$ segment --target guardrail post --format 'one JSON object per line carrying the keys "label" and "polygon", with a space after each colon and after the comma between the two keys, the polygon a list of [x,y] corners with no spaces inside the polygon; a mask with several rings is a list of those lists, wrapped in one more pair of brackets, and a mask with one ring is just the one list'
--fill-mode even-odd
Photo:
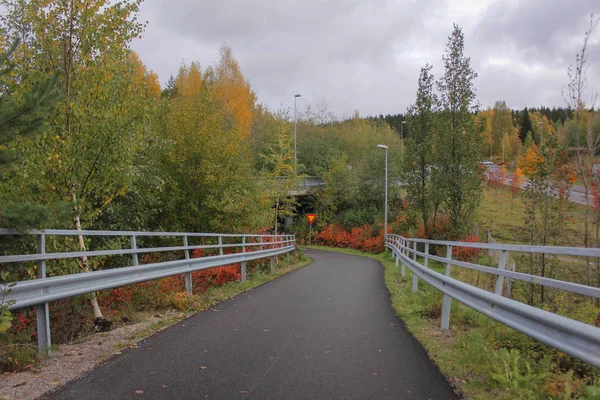
{"label": "guardrail post", "polygon": [[[192,294],[192,277],[191,272],[188,272],[184,274],[185,278],[185,284],[186,292],[190,294]],[[188,239],[187,235],[184,235],[184,246],[188,248]],[[188,249],[186,249],[185,252],[185,259],[190,259],[190,254]],[[188,264],[188,266],[191,270],[191,264]]]}
{"label": "guardrail post", "polygon": [[[449,325],[451,308],[451,297],[445,294],[443,296],[442,310],[441,321],[441,329],[449,329]],[[452,257],[452,246],[448,245],[447,248],[446,258],[448,261],[446,264],[445,275],[450,277],[451,269],[451,263],[450,261]]]}
{"label": "guardrail post", "polygon": [[[130,237],[131,247],[132,250],[137,250],[137,245],[136,236],[134,235],[133,235]],[[138,253],[132,253],[132,264],[133,266],[137,266],[139,261],[138,260]]]}
{"label": "guardrail post", "polygon": [[[247,280],[247,272],[246,270],[247,268],[247,263],[245,261],[241,263],[241,278],[242,282]],[[246,236],[243,236],[242,239],[242,252],[245,253],[246,251]]]}
{"label": "guardrail post", "polygon": [[262,252],[263,248],[263,236],[260,236],[260,249]]}
{"label": "guardrail post", "polygon": [[428,268],[428,264],[429,256],[428,258],[429,252],[429,243],[425,243],[425,247],[424,251],[425,255],[424,258],[424,264],[423,264],[425,268]]}
{"label": "guardrail post", "polygon": [[[498,266],[498,270],[505,270],[507,257],[507,251],[503,249],[500,253],[499,261]],[[500,275],[497,278],[495,286],[495,294],[502,296],[503,288],[504,276]]]}
{"label": "guardrail post", "polygon": [[[413,272],[412,270],[412,293],[416,293],[418,290],[418,277],[414,270]],[[417,260],[417,241],[413,242],[413,260]]]}
{"label": "guardrail post", "polygon": [[[401,254],[404,255],[408,255],[404,252],[406,252],[406,240],[402,239],[401,243]],[[401,272],[401,276],[404,277],[405,277],[406,273],[406,267],[404,261],[402,261]]]}
{"label": "guardrail post", "polygon": [[[291,236],[286,236],[285,239],[285,245],[286,247],[291,244]],[[290,261],[290,254],[289,250],[286,254],[288,264]]]}
{"label": "guardrail post", "polygon": [[222,237],[220,234],[218,237],[219,253],[221,255],[223,255],[223,249],[222,244],[223,246]]}
{"label": "guardrail post", "polygon": [[275,257],[273,257],[275,256],[271,257],[271,273],[274,273],[275,271]]}
{"label": "guardrail post", "polygon": [[[38,352],[42,354],[50,354],[51,336],[48,303],[44,303],[36,306],[36,317],[38,341]],[[38,268],[38,279],[46,279],[46,260],[40,260],[37,262]],[[45,234],[39,234],[37,240],[37,250],[38,254],[45,254]]]}

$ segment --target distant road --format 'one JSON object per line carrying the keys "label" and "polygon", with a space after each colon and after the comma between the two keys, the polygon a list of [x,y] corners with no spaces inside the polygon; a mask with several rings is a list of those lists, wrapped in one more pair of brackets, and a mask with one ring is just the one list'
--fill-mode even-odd
{"label": "distant road", "polygon": [[303,399],[456,399],[454,392],[422,347],[406,330],[391,306],[381,264],[371,259],[332,252],[311,250],[306,252],[314,259],[312,264],[220,304],[214,308],[187,319],[139,343],[139,348],[129,349],[49,398],[55,399]]}
{"label": "distant road", "polygon": [[[588,200],[586,203],[586,199],[584,187],[576,185],[571,188],[569,196],[570,201],[576,203],[583,205],[593,205],[593,197],[590,195],[588,195]],[[513,174],[508,174],[505,180],[504,185],[512,185]],[[521,189],[525,190],[529,181],[528,179],[525,179],[525,182],[521,185]]]}

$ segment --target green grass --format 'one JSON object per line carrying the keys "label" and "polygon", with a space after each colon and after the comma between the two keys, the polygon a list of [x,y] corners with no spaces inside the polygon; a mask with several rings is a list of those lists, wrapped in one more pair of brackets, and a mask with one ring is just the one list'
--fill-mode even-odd
{"label": "green grass", "polygon": [[[486,188],[481,206],[478,211],[476,219],[479,227],[479,234],[481,238],[487,238],[487,231],[490,231],[492,235],[497,241],[505,243],[528,243],[528,232],[525,223],[525,211],[526,205],[521,195],[513,196],[508,187],[495,188],[497,189]],[[585,206],[573,203],[570,218],[563,222],[564,226],[558,241],[563,246],[583,246],[583,239]],[[590,215],[590,228],[592,216]]]}
{"label": "green grass", "polygon": [[[452,328],[446,332],[440,328],[440,319],[442,294],[420,279],[418,293],[412,293],[412,274],[407,267],[406,276],[402,277],[389,252],[375,255],[353,250],[311,246],[315,248],[363,256],[380,261],[385,269],[385,282],[389,291],[393,308],[409,330],[423,346],[451,384],[464,396],[471,399],[549,399],[594,398],[593,393],[600,393],[598,382],[600,371],[546,346],[512,329],[498,323],[453,300],[450,323]],[[443,270],[443,266],[432,262],[431,267],[439,272]]]}

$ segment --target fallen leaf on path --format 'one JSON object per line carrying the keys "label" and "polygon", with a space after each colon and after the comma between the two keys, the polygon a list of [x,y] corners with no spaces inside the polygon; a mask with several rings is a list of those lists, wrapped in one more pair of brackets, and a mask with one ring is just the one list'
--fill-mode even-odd
{"label": "fallen leaf on path", "polygon": [[205,366],[201,366],[200,368],[201,370],[205,370],[209,367]]}
{"label": "fallen leaf on path", "polygon": [[263,329],[264,332],[268,332],[271,330],[269,329]]}
{"label": "fallen leaf on path", "polygon": [[136,390],[135,393],[138,394],[142,394],[145,392],[142,390]]}
{"label": "fallen leaf on path", "polygon": [[162,385],[162,388],[168,388],[168,386],[166,385]]}
{"label": "fallen leaf on path", "polygon": [[240,391],[240,394],[244,394],[245,395],[250,393],[247,391]]}

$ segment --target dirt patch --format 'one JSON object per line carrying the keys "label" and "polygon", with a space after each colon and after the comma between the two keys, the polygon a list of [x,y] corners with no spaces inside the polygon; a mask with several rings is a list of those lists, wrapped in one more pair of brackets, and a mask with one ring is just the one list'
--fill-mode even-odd
{"label": "dirt patch", "polygon": [[115,354],[119,354],[121,349],[134,345],[141,339],[136,334],[149,329],[151,325],[165,318],[172,318],[180,314],[175,312],[168,312],[150,318],[149,320],[130,325],[122,326],[108,332],[91,335],[79,343],[62,345],[48,357],[42,360],[40,366],[34,370],[15,373],[7,373],[0,376],[0,400],[20,400],[35,399],[69,382],[86,374],[109,357]]}

